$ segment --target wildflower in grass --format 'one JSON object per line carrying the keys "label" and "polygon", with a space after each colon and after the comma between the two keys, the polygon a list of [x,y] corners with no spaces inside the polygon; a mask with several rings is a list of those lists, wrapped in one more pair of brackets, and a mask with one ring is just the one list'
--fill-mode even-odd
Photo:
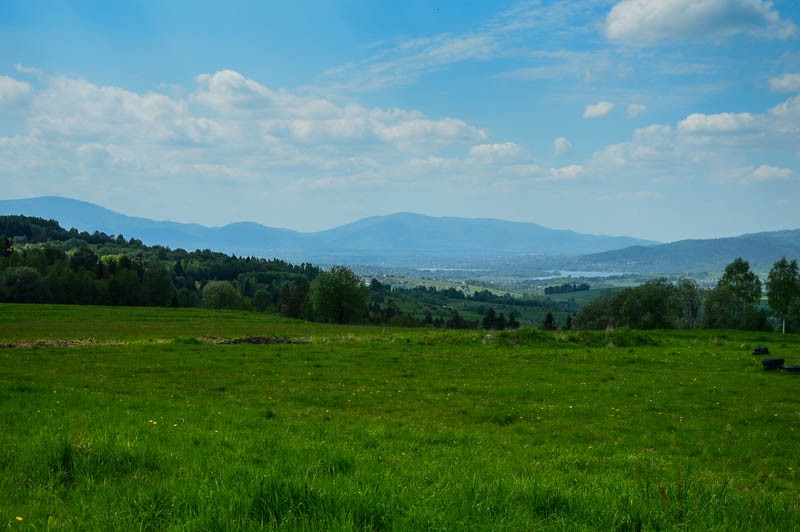
{"label": "wildflower in grass", "polygon": [[18,522],[22,522],[23,521],[23,517],[19,516],[17,516],[16,519]]}

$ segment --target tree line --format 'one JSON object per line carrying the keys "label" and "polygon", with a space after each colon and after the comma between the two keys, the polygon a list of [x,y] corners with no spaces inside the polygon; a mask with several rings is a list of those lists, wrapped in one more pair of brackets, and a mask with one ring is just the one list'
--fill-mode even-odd
{"label": "tree line", "polygon": [[547,295],[578,292],[581,291],[586,291],[590,289],[590,285],[587,283],[564,283],[560,285],[550,286],[546,286],[544,289],[544,294]]}
{"label": "tree line", "polygon": [[572,327],[580,329],[604,329],[608,327],[627,327],[637,329],[693,328],[697,327],[756,330],[772,329],[769,319],[772,314],[780,319],[784,331],[798,330],[800,326],[800,278],[796,259],[788,261],[785,257],[776,262],[769,273],[766,288],[769,310],[762,305],[762,283],[758,276],[750,270],[749,263],[740,257],[728,265],[715,287],[708,290],[701,290],[693,279],[682,279],[674,284],[663,278],[649,281],[639,286],[594,299],[580,308],[573,319]]}
{"label": "tree line", "polygon": [[[56,221],[24,216],[0,216],[0,301],[7,302],[145,306],[202,307],[276,312],[289,317],[337,323],[364,323],[468,329],[504,330],[521,326],[514,311],[528,309],[548,314],[538,326],[550,330],[558,329],[553,310],[567,316],[562,328],[595,329],[626,327],[637,329],[690,328],[770,329],[770,317],[774,315],[784,332],[800,331],[800,278],[797,260],[782,258],[772,266],[765,287],[744,259],[738,258],[728,265],[714,289],[702,290],[693,279],[681,279],[675,284],[663,278],[597,298],[576,309],[574,303],[519,299],[482,289],[471,295],[454,288],[419,287],[397,290],[374,279],[368,284],[346,267],[335,267],[327,271],[310,264],[294,265],[278,259],[242,257],[204,250],[189,251],[159,246],[147,246],[135,238],[62,229]],[[556,292],[586,289],[583,284],[567,284],[555,287]],[[770,311],[761,304],[762,288],[766,290]],[[458,303],[473,319],[461,314],[453,302]],[[496,313],[494,306],[516,310]],[[405,308],[418,308],[416,315]]]}

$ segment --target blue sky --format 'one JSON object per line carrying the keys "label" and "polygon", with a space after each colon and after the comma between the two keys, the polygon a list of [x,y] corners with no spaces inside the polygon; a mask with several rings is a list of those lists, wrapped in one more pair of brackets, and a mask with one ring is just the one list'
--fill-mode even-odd
{"label": "blue sky", "polygon": [[409,211],[438,216],[493,217],[591,233],[623,234],[665,241],[800,227],[800,3],[790,0],[639,0],[391,2],[363,1],[212,2],[5,1],[0,4],[0,179],[3,199],[59,195],[90,201],[130,215],[215,225],[244,220],[301,230],[320,230],[372,215]]}

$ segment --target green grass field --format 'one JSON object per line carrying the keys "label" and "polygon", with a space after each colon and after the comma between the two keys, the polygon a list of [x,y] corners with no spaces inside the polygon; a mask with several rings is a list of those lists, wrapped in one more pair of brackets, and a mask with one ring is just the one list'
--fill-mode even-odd
{"label": "green grass field", "polygon": [[[763,372],[751,348],[763,344],[790,363],[800,363],[800,336],[725,331],[548,333],[525,330],[490,335],[474,332],[324,326],[249,313],[162,309],[0,305],[0,527],[27,529],[133,530],[166,529],[193,530],[288,529],[483,530],[800,529],[800,376]],[[219,344],[213,338],[272,337],[309,343]]]}

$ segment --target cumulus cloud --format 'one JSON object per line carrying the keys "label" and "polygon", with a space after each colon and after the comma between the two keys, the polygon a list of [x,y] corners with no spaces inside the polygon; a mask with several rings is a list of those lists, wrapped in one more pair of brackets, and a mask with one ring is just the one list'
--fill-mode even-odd
{"label": "cumulus cloud", "polygon": [[769,83],[770,89],[775,92],[800,92],[800,73],[791,73],[778,77],[770,78]]}
{"label": "cumulus cloud", "polygon": [[771,2],[760,0],[622,0],[611,9],[605,20],[605,33],[612,40],[624,42],[648,43],[668,39],[701,39],[742,34],[765,38],[787,39],[797,33],[797,28],[792,22],[782,19]]}
{"label": "cumulus cloud", "polygon": [[27,97],[31,92],[31,85],[28,83],[19,81],[13,78],[6,76],[0,76],[0,106],[4,106],[16,102],[22,98]]}
{"label": "cumulus cloud", "polygon": [[616,105],[610,102],[602,101],[596,104],[590,104],[586,106],[583,114],[583,118],[597,118],[605,116],[613,110]]}
{"label": "cumulus cloud", "polygon": [[647,109],[646,105],[635,103],[627,105],[627,117],[632,118],[636,117],[644,113]]}
{"label": "cumulus cloud", "polygon": [[557,155],[563,155],[568,153],[572,151],[573,146],[571,142],[567,138],[563,137],[559,137],[554,140],[553,144],[554,148],[554,153]]}

